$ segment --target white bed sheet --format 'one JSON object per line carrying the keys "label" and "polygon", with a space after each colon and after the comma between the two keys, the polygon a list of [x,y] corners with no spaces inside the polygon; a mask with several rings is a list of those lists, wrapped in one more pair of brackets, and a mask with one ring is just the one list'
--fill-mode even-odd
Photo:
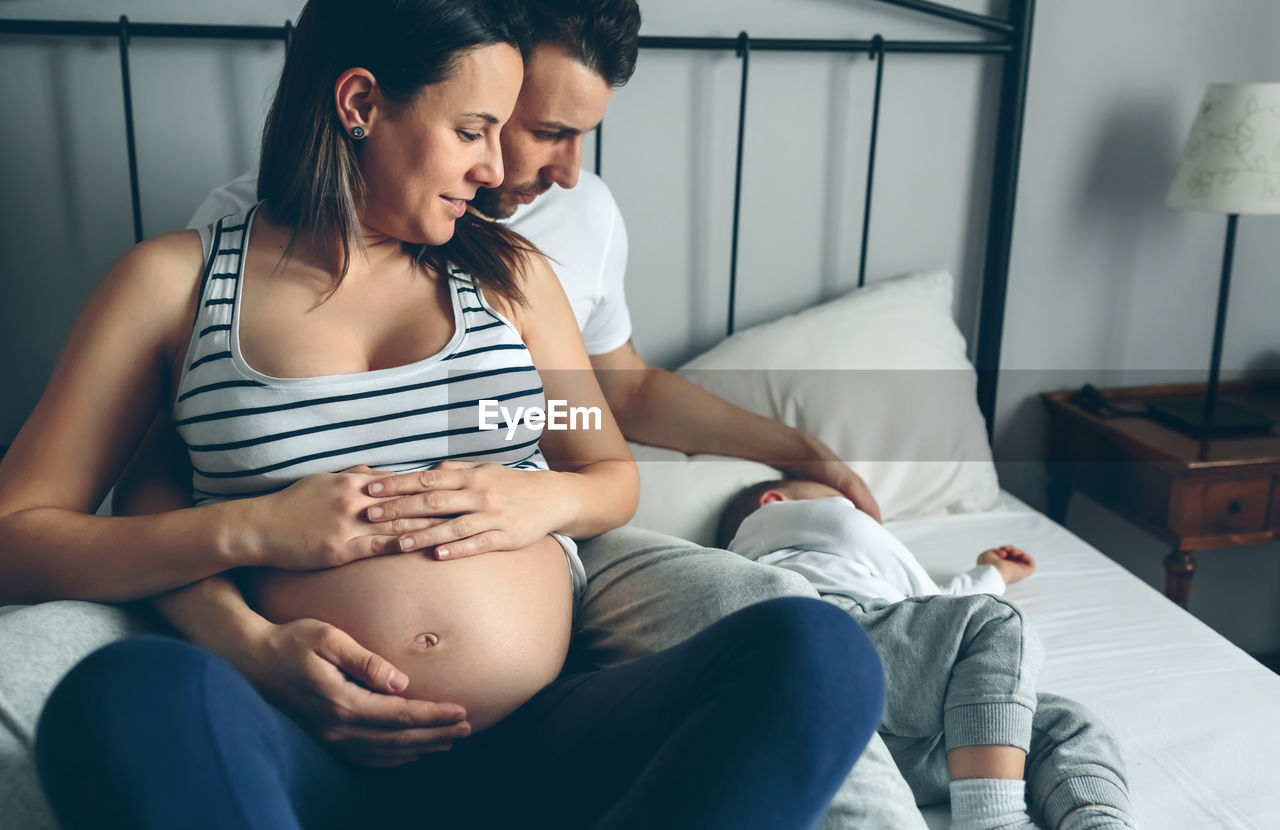
{"label": "white bed sheet", "polygon": [[[1048,655],[1039,688],[1077,699],[1104,720],[1116,734],[1125,755],[1136,817],[1147,830],[1204,830],[1208,828],[1280,829],[1280,677],[1087,543],[1007,493],[1002,493],[1000,506],[993,511],[891,522],[888,526],[940,582],[972,566],[978,551],[1000,544],[1018,545],[1037,558],[1037,574],[1008,588],[1007,597],[1021,607],[1043,638]],[[947,810],[932,808],[925,812],[931,828],[947,828]]]}

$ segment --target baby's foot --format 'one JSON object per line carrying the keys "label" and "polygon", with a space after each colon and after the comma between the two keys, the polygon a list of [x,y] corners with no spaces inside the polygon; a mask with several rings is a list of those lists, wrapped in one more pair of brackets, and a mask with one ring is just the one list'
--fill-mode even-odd
{"label": "baby's foot", "polygon": [[1105,805],[1089,805],[1072,810],[1060,824],[1058,830],[1136,830],[1137,826],[1127,814],[1113,807]]}
{"label": "baby's foot", "polygon": [[951,830],[1035,830],[1035,826],[1027,814],[1025,802],[1025,784],[1024,780],[1000,779],[965,779],[950,781]]}

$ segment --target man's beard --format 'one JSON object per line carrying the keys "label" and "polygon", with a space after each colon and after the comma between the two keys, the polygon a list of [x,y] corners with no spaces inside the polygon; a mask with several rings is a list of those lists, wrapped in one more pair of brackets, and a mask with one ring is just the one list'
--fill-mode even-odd
{"label": "man's beard", "polygon": [[471,206],[490,219],[508,219],[514,212],[515,207],[514,203],[504,209],[502,203],[503,190],[480,187],[471,201]]}

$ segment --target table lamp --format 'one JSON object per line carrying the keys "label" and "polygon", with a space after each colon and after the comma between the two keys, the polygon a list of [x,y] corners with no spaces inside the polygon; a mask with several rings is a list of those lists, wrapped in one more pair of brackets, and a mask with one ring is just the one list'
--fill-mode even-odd
{"label": "table lamp", "polygon": [[1204,435],[1270,431],[1271,419],[1218,398],[1219,373],[1238,215],[1280,213],[1280,83],[1252,83],[1248,84],[1211,84],[1205,93],[1189,135],[1179,168],[1165,199],[1169,207],[1228,214],[1209,379],[1204,397],[1171,400],[1150,406],[1151,415],[1183,431]]}

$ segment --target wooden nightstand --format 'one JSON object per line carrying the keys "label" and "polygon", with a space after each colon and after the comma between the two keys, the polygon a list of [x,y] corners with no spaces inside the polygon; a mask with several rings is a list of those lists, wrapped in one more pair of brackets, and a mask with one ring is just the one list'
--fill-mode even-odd
{"label": "wooden nightstand", "polygon": [[[1070,400],[1075,390],[1041,394],[1050,419],[1049,476],[1049,516],[1064,524],[1071,494],[1077,489],[1173,546],[1165,560],[1167,596],[1185,608],[1196,567],[1195,552],[1232,546],[1258,544],[1280,538],[1280,438],[1274,427],[1271,434],[1200,439],[1145,417],[1098,417]],[[1144,411],[1149,402],[1204,393],[1204,384],[1102,390],[1106,401],[1123,410]],[[1221,395],[1280,420],[1280,385],[1243,381],[1220,384]]]}

